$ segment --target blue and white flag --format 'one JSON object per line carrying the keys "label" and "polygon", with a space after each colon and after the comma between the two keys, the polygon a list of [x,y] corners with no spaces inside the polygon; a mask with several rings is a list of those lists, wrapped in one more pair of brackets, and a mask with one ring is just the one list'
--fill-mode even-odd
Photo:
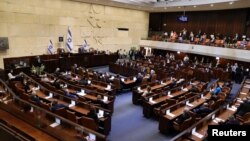
{"label": "blue and white flag", "polygon": [[48,52],[49,54],[53,54],[54,50],[53,52],[54,48],[53,45],[51,39],[48,45]]}
{"label": "blue and white flag", "polygon": [[72,34],[70,28],[68,28],[67,39],[66,46],[68,51],[71,52],[73,49],[73,45]]}
{"label": "blue and white flag", "polygon": [[86,50],[88,50],[88,44],[86,40],[85,39],[82,47]]}

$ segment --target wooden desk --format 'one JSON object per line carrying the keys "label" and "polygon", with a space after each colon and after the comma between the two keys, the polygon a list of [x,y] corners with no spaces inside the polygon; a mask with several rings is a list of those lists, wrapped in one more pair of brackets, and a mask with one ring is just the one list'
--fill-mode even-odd
{"label": "wooden desk", "polygon": [[[182,106],[177,109],[173,111],[171,111],[171,108],[173,107],[168,108],[170,109],[170,113],[174,114],[176,116],[172,117],[168,115],[165,115],[167,114],[161,116],[159,122],[159,128],[160,132],[166,134],[170,132],[168,131],[171,131],[173,127],[172,126],[172,122],[183,113],[185,107],[187,107],[191,110],[201,105],[207,101],[211,96],[211,94],[209,93],[205,95],[204,98],[201,98],[196,100],[192,102],[189,103],[193,105],[192,107],[191,107],[187,105]],[[168,110],[167,108],[166,110]]]}
{"label": "wooden desk", "polygon": [[2,110],[0,110],[0,115],[1,119],[2,119],[7,122],[8,122],[8,124],[13,126],[20,130],[21,131],[22,131],[28,135],[32,137],[38,141],[55,141],[59,140],[55,138],[36,128],[35,128],[29,124],[25,122]]}
{"label": "wooden desk", "polygon": [[[205,139],[207,135],[208,125],[218,125],[218,123],[217,122],[213,122],[215,121],[211,119],[207,122],[205,123],[207,124],[203,124],[200,128],[196,129],[196,132],[204,136],[201,138],[198,137],[192,134],[191,134],[189,138],[190,138],[196,141],[200,141],[204,140],[204,137]],[[235,113],[236,112],[227,109],[225,110],[222,111],[224,112],[218,113],[220,114],[215,117],[216,118],[217,118],[221,119],[225,121]]]}
{"label": "wooden desk", "polygon": [[69,107],[69,109],[73,110],[84,115],[88,115],[88,114],[90,111],[89,110],[82,107],[80,107],[76,105],[76,106]]}

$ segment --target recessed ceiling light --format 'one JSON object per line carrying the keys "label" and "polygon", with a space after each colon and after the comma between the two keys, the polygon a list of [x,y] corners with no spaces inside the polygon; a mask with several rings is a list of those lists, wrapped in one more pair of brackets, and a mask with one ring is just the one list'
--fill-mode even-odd
{"label": "recessed ceiling light", "polygon": [[193,7],[196,8],[198,6],[194,5]]}
{"label": "recessed ceiling light", "polygon": [[229,2],[230,6],[231,5],[235,2],[231,1],[233,2]]}
{"label": "recessed ceiling light", "polygon": [[213,7],[215,5],[211,4],[210,6]]}

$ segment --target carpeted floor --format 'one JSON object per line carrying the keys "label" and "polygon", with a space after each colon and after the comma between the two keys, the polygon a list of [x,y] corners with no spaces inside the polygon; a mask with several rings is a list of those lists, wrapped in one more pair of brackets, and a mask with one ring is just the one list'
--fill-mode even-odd
{"label": "carpeted floor", "polygon": [[114,113],[112,117],[112,130],[109,135],[108,138],[109,141],[160,141],[164,141],[169,140],[169,139],[174,136],[167,136],[160,133],[159,134],[158,126],[159,122],[155,120],[151,119],[144,118],[142,112],[142,108],[141,106],[133,105],[132,102],[132,94],[131,92],[127,92],[120,95],[116,97],[114,108]]}

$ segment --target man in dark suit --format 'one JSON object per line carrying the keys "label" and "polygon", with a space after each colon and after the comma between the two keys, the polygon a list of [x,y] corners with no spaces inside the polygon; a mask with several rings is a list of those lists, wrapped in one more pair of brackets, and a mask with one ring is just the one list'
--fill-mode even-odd
{"label": "man in dark suit", "polygon": [[245,113],[250,112],[250,100],[249,99],[245,99],[244,98],[243,103],[241,103],[237,110],[235,114],[241,116],[243,116]]}
{"label": "man in dark suit", "polygon": [[41,67],[42,63],[40,57],[38,56],[37,55],[34,61],[33,64],[35,67]]}
{"label": "man in dark suit", "polygon": [[175,121],[176,123],[181,124],[186,120],[190,118],[191,116],[189,112],[189,109],[187,108],[185,108],[183,114],[178,117]]}
{"label": "man in dark suit", "polygon": [[95,120],[96,123],[100,122],[99,121],[96,111],[96,108],[93,106],[90,107],[90,113],[89,111],[88,117],[89,117]]}

